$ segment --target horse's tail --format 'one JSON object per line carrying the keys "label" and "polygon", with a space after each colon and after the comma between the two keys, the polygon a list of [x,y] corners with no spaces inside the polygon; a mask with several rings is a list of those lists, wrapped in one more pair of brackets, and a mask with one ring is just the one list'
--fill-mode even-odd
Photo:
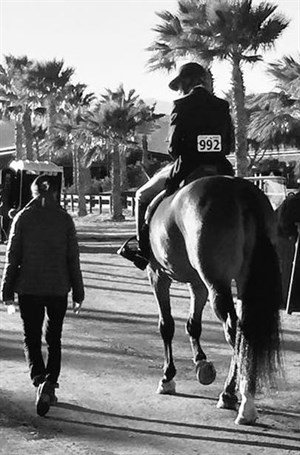
{"label": "horse's tail", "polygon": [[242,302],[242,310],[238,320],[236,343],[236,352],[239,368],[239,376],[246,376],[251,379],[253,390],[263,385],[276,386],[276,379],[281,368],[280,349],[280,315],[279,311],[282,307],[283,299],[281,284],[281,275],[277,253],[272,243],[256,207],[252,214],[256,227],[255,241],[248,270],[248,274],[240,297]]}

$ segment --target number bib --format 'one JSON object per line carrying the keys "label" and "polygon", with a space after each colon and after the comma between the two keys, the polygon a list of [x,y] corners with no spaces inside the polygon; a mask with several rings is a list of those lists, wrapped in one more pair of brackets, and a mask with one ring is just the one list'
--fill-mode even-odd
{"label": "number bib", "polygon": [[222,150],[222,144],[221,135],[198,135],[197,138],[197,148],[198,152],[221,152]]}

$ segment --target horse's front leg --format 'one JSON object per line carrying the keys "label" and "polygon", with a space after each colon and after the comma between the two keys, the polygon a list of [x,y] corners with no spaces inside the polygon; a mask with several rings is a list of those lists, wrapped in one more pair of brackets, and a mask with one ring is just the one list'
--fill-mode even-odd
{"label": "horse's front leg", "polygon": [[149,268],[148,271],[149,280],[153,290],[154,295],[158,305],[159,313],[159,320],[158,325],[164,345],[164,373],[163,377],[160,381],[158,386],[157,393],[164,394],[175,394],[175,382],[173,379],[177,373],[174,365],[172,349],[172,344],[175,328],[174,320],[171,313],[170,296],[170,291],[171,279],[165,274],[157,270]]}
{"label": "horse's front leg", "polygon": [[189,335],[193,354],[193,360],[196,366],[196,374],[198,379],[201,384],[208,385],[214,381],[216,376],[216,371],[212,362],[206,361],[206,356],[200,344],[200,340],[202,329],[202,315],[205,304],[207,300],[208,294],[207,290],[204,284],[200,279],[195,282],[189,283],[190,297],[190,314],[186,326],[186,330]]}

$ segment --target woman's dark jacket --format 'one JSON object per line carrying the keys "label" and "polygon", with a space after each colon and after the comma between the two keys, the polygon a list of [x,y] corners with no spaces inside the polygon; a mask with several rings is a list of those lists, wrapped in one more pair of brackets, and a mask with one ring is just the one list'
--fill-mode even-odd
{"label": "woman's dark jacket", "polygon": [[84,298],[84,290],[79,258],[79,251],[75,227],[71,216],[52,199],[39,197],[31,201],[22,211],[17,214],[13,221],[7,246],[6,261],[1,284],[2,301],[14,300],[14,292],[22,295],[59,296],[65,295],[72,289],[73,301],[82,302]]}

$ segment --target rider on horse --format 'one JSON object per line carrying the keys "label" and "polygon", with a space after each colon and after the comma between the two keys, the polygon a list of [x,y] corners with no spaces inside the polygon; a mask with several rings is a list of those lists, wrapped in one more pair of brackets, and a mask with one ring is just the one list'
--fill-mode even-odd
{"label": "rider on horse", "polygon": [[138,249],[134,250],[130,248],[127,241],[120,249],[118,253],[135,264],[139,269],[144,269],[148,263],[149,255],[149,245],[148,230],[145,224],[145,216],[148,205],[164,188],[167,196],[175,192],[183,180],[199,167],[201,176],[213,174],[229,175],[233,176],[234,172],[230,163],[225,156],[234,151],[234,132],[228,102],[213,95],[209,90],[208,77],[207,71],[199,64],[191,62],[181,66],[177,77],[169,83],[170,89],[180,92],[182,97],[174,101],[170,123],[169,147],[168,151],[174,161],[173,165],[152,178],[136,192],[136,216]]}

